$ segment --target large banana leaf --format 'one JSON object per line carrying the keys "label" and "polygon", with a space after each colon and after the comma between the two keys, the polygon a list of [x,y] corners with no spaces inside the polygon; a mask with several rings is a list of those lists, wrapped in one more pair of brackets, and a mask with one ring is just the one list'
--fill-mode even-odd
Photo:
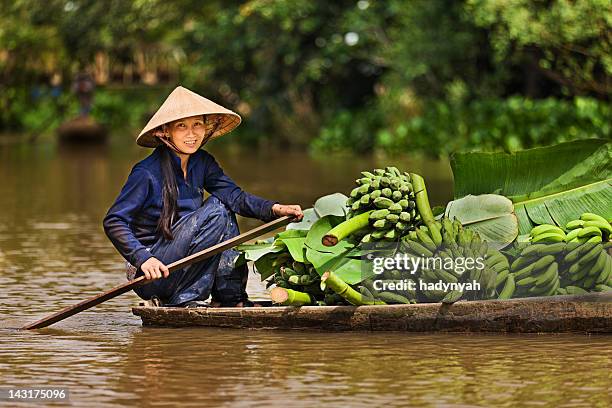
{"label": "large banana leaf", "polygon": [[457,219],[465,227],[475,231],[494,248],[500,249],[511,243],[518,235],[519,229],[517,219],[515,215],[512,202],[504,196],[492,194],[485,194],[481,195],[468,195],[464,197],[450,202],[446,208],[445,216],[452,219]]}
{"label": "large banana leaf", "polygon": [[599,214],[606,218],[612,217],[612,142],[599,139],[590,139],[559,144],[554,146],[530,149],[511,153],[488,153],[476,152],[455,154],[451,160],[455,183],[455,197],[459,198],[469,194],[479,194],[492,193],[504,195],[512,200],[519,225],[520,234],[526,234],[535,224],[552,223],[563,226],[569,221],[577,218],[584,212],[591,212]]}
{"label": "large banana leaf", "polygon": [[348,197],[341,193],[334,193],[318,198],[313,207],[303,210],[304,216],[301,222],[288,224],[286,228],[288,230],[309,230],[317,220],[328,215],[332,215],[344,218],[346,217],[347,210],[346,203]]}

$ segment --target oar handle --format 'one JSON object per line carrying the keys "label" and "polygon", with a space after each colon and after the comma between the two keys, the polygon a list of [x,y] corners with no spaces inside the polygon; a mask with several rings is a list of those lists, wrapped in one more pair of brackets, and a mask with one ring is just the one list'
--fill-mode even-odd
{"label": "oar handle", "polygon": [[[283,216],[230,239],[191,255],[167,265],[170,272],[180,269],[213,256],[235,246],[267,233],[275,230],[292,222],[294,218],[287,216]],[[80,312],[118,296],[140,286],[150,283],[144,276],[140,277],[117,286],[103,293],[87,299],[74,305],[65,308],[40,320],[22,327],[21,329],[24,330],[43,328],[55,323]]]}

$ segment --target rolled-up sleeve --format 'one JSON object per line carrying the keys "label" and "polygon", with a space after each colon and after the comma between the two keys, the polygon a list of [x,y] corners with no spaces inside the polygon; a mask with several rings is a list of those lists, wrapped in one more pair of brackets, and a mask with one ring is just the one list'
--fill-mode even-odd
{"label": "rolled-up sleeve", "polygon": [[105,232],[115,247],[125,259],[133,265],[138,268],[153,255],[140,242],[136,237],[130,227],[136,213],[142,209],[151,188],[151,177],[149,173],[146,169],[139,167],[134,167],[119,195],[103,220],[103,225]]}
{"label": "rolled-up sleeve", "polygon": [[256,218],[266,222],[270,221],[277,218],[272,211],[272,206],[278,201],[273,201],[262,198],[244,191],[239,187],[235,183],[230,177],[226,175],[212,155],[208,154],[208,158],[207,163],[204,182],[205,188],[209,193],[215,196],[226,205],[234,212],[245,217]]}

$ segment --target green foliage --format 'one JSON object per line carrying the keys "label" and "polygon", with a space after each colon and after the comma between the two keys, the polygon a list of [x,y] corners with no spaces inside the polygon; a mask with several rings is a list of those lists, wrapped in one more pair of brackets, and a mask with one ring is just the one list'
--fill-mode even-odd
{"label": "green foliage", "polygon": [[[30,95],[33,87],[50,83],[50,77],[61,78],[65,90],[76,72],[86,68],[110,85],[97,91],[93,115],[112,127],[139,127],[177,81],[242,114],[244,122],[233,140],[255,144],[273,142],[318,150],[352,150],[365,153],[377,147],[394,153],[418,150],[437,155],[467,147],[516,149],[585,137],[610,137],[610,79],[612,71],[612,12],[609,0],[542,1],[448,0],[329,1],[317,0],[246,0],[235,2],[180,0],[97,1],[93,0],[0,0],[0,129],[43,129],[46,116],[50,122],[70,115],[75,105],[67,93],[59,99],[47,97],[33,101]],[[145,92],[140,87],[115,89],[118,82],[156,83],[147,76],[153,70],[168,86]]]}
{"label": "green foliage", "polygon": [[450,104],[438,101],[425,104],[420,115],[378,131],[376,146],[392,153],[404,153],[417,150],[432,154],[447,153],[466,148],[477,148],[492,150],[498,148],[512,150],[552,144],[565,141],[587,138],[612,138],[612,109],[609,104],[594,99],[577,97],[572,102],[553,99],[534,100],[517,97],[502,100],[478,100],[465,105]]}
{"label": "green foliage", "polygon": [[344,110],[330,117],[322,127],[318,136],[311,144],[312,149],[316,151],[354,151],[360,153],[371,151],[375,143],[375,133],[373,130],[379,128],[382,123],[380,119],[381,113],[375,109],[365,109],[355,112]]}
{"label": "green foliage", "polygon": [[96,92],[92,111],[92,115],[99,121],[114,129],[138,129],[143,127],[144,125],[159,106],[161,100],[169,93],[171,89],[162,87],[132,87],[127,89],[119,88],[104,88],[100,89]]}
{"label": "green foliage", "polygon": [[[71,93],[64,90],[54,96],[50,88],[42,86],[33,89],[28,92],[27,88],[10,88],[0,98],[0,102],[5,109],[0,109],[0,127],[7,129],[17,129],[29,132],[46,132],[55,128],[65,120],[72,118],[78,114],[77,101]],[[128,89],[118,88],[98,88],[95,94],[92,112],[92,116],[97,120],[114,129],[137,129],[143,126],[165,96],[170,90],[166,88],[140,87],[133,87]]]}
{"label": "green foliage", "polygon": [[573,93],[593,92],[602,95],[610,95],[612,88],[610,77],[612,73],[612,34],[611,25],[612,3],[608,0],[560,0],[547,2],[543,1],[521,0],[506,2],[491,0],[467,0],[466,9],[476,25],[489,31],[493,50],[498,61],[530,59],[534,68],[550,79],[560,84]]}

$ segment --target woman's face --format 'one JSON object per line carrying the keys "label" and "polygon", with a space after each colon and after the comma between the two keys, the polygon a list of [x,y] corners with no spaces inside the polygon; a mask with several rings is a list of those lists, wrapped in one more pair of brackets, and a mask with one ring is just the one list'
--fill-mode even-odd
{"label": "woman's face", "polygon": [[205,125],[203,115],[199,115],[178,120],[170,123],[167,128],[170,139],[179,150],[187,154],[193,154],[199,149],[203,140],[205,133]]}

